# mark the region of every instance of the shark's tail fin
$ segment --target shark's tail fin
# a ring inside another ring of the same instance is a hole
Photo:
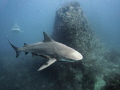
[[[12,44],[11,43],[9,40],[8,41],[13,48],[16,52],[16,58],[19,56],[20,52],[18,49],[18,47],[17,47]]]

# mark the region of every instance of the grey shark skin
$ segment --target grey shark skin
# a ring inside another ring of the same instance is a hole
[[[16,58],[18,57],[21,51],[25,52],[26,55],[28,52],[29,52],[33,54],[34,55],[40,56],[45,58],[48,59],[47,63],[41,66],[38,70],[39,71],[43,70],[44,69],[57,61],[65,61],[72,62],[77,61],[82,59],[83,57],[80,53],[72,48],[69,47],[61,43],[55,41],[44,32],[43,31],[44,36],[44,40],[41,42],[36,43],[27,45],[28,44],[24,43],[24,46],[20,48],[17,47],[10,43],[10,41],[8,40],[10,44],[16,52]]]

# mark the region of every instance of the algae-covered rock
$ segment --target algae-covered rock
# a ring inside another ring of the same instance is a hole
[[[118,72],[112,72],[108,75],[112,75],[110,76],[105,76],[104,78],[106,82],[106,86],[104,86],[104,90],[120,90],[120,73]]]
[[[110,73],[116,73],[116,72],[120,74],[120,68],[119,63],[120,56],[117,51],[117,53],[114,53],[116,52],[106,50],[100,41],[93,32],[93,31],[90,26],[87,19],[86,18],[83,11],[82,10],[79,3],[77,2],[70,2],[61,7],[60,9],[56,11],[55,24],[54,23],[53,38],[57,41],[63,43],[75,49],[80,52],[83,56],[83,60],[78,62],[73,63],[69,63],[65,64],[66,63],[61,63],[57,64],[59,68],[58,75],[58,80],[55,80],[60,83],[59,85],[55,83],[52,85],[56,85],[56,87],[61,87],[62,90],[102,90],[108,87],[105,86],[110,84],[111,81],[108,80],[109,78],[106,79],[105,77],[109,77],[110,75]],[[116,81],[116,80],[114,82],[118,84],[120,83]],[[114,75],[113,78],[116,78]]]
[[[72,89],[72,86],[76,86],[76,82],[77,83],[77,87],[81,86],[83,88],[94,89],[94,84],[96,80],[95,76],[96,74],[100,74],[102,71],[103,70],[99,70],[101,66],[100,65],[98,61],[99,61],[104,58],[102,57],[101,57],[104,52],[102,49],[102,46],[99,41],[95,36],[89,25],[87,20],[81,8],[79,3],[77,2],[70,2],[65,5],[58,10],[56,12],[55,22],[54,27],[53,36],[55,40],[65,44],[75,49],[80,52],[83,56],[83,62],[70,63],[69,67],[62,64],[61,65],[60,64],[61,68],[65,68],[68,69],[66,70],[61,72],[64,72],[64,76],[62,76],[62,79],[66,79],[65,77],[69,74],[73,74],[71,80],[72,78],[71,83],[73,80],[73,84],[71,87]],[[75,81],[75,77],[80,78],[76,80]],[[78,84],[78,82],[81,82],[82,80],[82,83]],[[73,90],[80,90],[77,88]],[[70,71],[69,70],[71,70],[71,67],[72,69],[72,71]],[[66,73],[67,70],[69,71],[68,73],[67,71]],[[75,72],[77,73],[72,73]],[[77,75],[80,74],[82,75]],[[83,73],[80,73],[81,72]]]
[[[106,83],[103,78],[103,75],[100,76],[95,78],[98,80],[96,81],[94,86],[94,90],[103,90],[103,88],[106,84]]]
[[[95,35],[88,22],[78,2],[70,2],[65,5],[58,10],[56,12],[55,22],[54,26],[53,37],[55,40],[65,44],[75,49],[80,52],[83,56],[83,58],[82,62],[78,61],[80,62],[71,63],[67,65],[66,65],[63,63],[62,62],[59,66],[62,70],[62,68],[66,68],[66,70],[62,71],[59,71],[60,75],[61,73],[63,74],[59,76],[61,84],[65,79],[65,82],[69,82],[69,84],[66,84],[66,87],[72,83],[71,89],[68,90],[80,90],[79,88],[83,89],[84,90],[91,89],[89,90],[94,90],[96,82],[99,83],[97,77],[96,79],[96,75],[101,75],[102,71],[103,73],[102,61],[104,60],[103,53],[104,55],[104,51],[100,42]],[[67,77],[71,77],[68,79],[72,79],[70,81],[65,78]],[[102,78],[103,82],[105,81]],[[72,73],[72,78],[71,76]],[[72,88],[75,87],[77,88]]]

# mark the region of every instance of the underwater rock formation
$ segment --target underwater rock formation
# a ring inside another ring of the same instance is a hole
[[[56,11],[56,15],[54,25],[53,38],[57,41],[65,44],[75,49],[80,52],[83,56],[83,60],[80,62],[71,63],[67,64],[61,63],[59,65],[59,69],[60,69],[58,73],[59,75],[58,74],[59,79],[57,81],[62,84],[56,84],[55,83],[56,87],[60,87],[64,90],[102,90],[106,83],[104,79],[105,74],[106,75],[109,76],[110,68],[107,67],[110,66],[106,58],[105,57],[106,50],[98,39],[93,32],[81,8],[79,3],[75,1],[76,2],[71,2],[66,4],[58,10]],[[67,84],[64,84],[65,83]]]
[[[75,1],[76,2],[72,2],[68,3],[56,11],[55,23],[54,24],[53,37],[55,40],[65,44],[75,49],[80,52],[83,56],[83,60],[81,62],[69,63],[68,64],[60,63],[58,67],[59,67],[58,76],[58,80],[55,81],[60,83],[59,84],[57,83],[52,84],[56,86],[56,87],[60,87],[63,90],[107,90],[105,89],[110,87],[113,82],[111,83],[109,80],[109,78],[105,78],[110,76],[110,73],[116,73],[113,78],[117,78],[115,76],[119,74],[120,74],[120,65],[119,67],[120,60],[120,56],[117,51],[116,53],[112,51],[111,52],[111,53],[104,47],[100,41],[93,32],[81,8],[79,3]],[[113,85],[114,88],[116,83],[117,84],[117,88],[119,88],[118,86],[120,83],[120,82],[114,81],[114,87]],[[108,87],[105,86],[108,85]]]

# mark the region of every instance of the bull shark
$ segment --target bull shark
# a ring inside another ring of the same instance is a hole
[[[29,53],[29,52],[33,54],[34,55],[43,57],[49,60],[39,68],[38,71],[40,71],[46,68],[57,61],[64,61],[73,62],[81,60],[83,57],[79,52],[72,48],[61,43],[55,41],[49,36],[44,32],[43,31],[44,39],[42,42],[35,43],[33,44],[29,44],[29,45],[25,43],[24,42],[24,46],[20,48],[17,47],[12,44],[11,43],[8,39],[8,41],[13,48],[16,52],[16,58],[18,57],[21,51],[24,52],[25,52],[25,54]]]

